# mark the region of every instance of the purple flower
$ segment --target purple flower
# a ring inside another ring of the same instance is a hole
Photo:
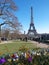
[[[2,64],[1,58],[0,60],[0,64]]]
[[[3,64],[7,61],[3,58],[0,59],[0,64]]]
[[[32,57],[29,57],[28,60],[29,61],[31,62],[32,61]]]

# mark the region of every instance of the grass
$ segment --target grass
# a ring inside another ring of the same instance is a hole
[[[7,53],[11,53],[16,52],[20,49],[19,48],[25,45],[25,47],[30,48],[28,49],[32,49],[36,48],[36,45],[31,43],[31,42],[18,41],[12,41],[12,43],[0,44],[0,55]]]

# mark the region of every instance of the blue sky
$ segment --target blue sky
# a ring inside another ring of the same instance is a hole
[[[30,22],[31,21],[30,18],[30,8],[32,5],[33,9],[33,19],[34,17],[33,21],[34,19],[34,24],[36,29],[38,33],[49,33],[49,0],[15,0],[16,4],[18,7],[18,11],[16,13],[17,18],[18,16],[19,23],[20,21],[23,26],[23,31],[26,31],[26,34],[29,28]]]
[[[33,9],[33,19],[35,27],[37,31],[37,33],[49,33],[49,0],[13,0],[16,4],[18,7],[18,11],[15,12],[16,16],[18,17],[18,21],[23,25],[23,29],[22,32],[26,31],[27,34],[29,27],[31,20],[31,16],[30,9],[32,5]],[[1,21],[1,20],[0,19],[0,21]]]

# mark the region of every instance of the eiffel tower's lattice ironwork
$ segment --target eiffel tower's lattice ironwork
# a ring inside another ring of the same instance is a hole
[[[33,8],[31,6],[31,21],[30,26],[28,31],[28,35],[30,35],[30,34],[35,36],[37,33],[34,25],[33,18]]]

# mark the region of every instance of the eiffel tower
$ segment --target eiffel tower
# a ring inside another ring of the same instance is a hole
[[[28,31],[28,35],[35,36],[37,33],[34,25],[33,18],[33,10],[31,6],[31,21],[30,26]]]

